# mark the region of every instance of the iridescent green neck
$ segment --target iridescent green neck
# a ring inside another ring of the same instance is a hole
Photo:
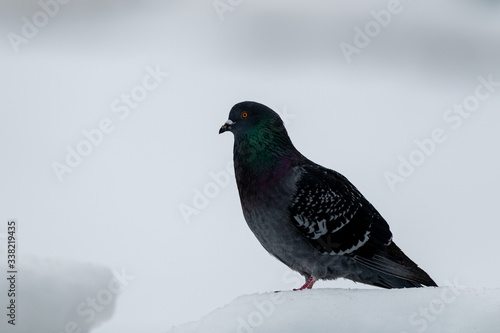
[[[234,148],[235,164],[242,168],[247,169],[248,172],[257,173],[272,169],[300,155],[293,145],[284,127],[282,126],[270,126],[264,122],[254,128],[246,132],[235,137],[235,144]]]

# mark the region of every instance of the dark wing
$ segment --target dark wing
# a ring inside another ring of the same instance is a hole
[[[292,223],[305,239],[317,250],[322,253],[334,255],[346,255],[360,263],[378,271],[387,274],[409,281],[412,286],[428,285],[435,286],[434,281],[399,249],[392,241],[392,234],[387,223],[379,213],[345,177],[338,173],[315,164],[310,164],[303,167],[305,171],[297,183],[297,190],[292,200],[292,204],[289,208]],[[388,284],[382,287],[392,287]]]
[[[297,190],[290,206],[291,219],[294,225],[316,250],[322,253],[337,254],[350,254],[369,242],[382,248],[390,244],[392,237],[388,224],[373,207],[349,181],[339,173],[314,164],[304,167],[304,172],[297,184]]]

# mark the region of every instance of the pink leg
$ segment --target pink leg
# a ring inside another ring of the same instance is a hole
[[[307,289],[312,289],[312,288],[314,284],[317,280],[317,279],[311,276],[302,287],[298,289],[293,289],[296,291],[301,291]]]

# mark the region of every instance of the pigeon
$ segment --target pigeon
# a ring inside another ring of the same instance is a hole
[[[305,284],[297,290],[311,289],[316,281],[343,278],[357,282],[384,288],[406,288],[430,286],[437,286],[430,276],[402,252],[392,239],[392,234],[388,224],[381,215],[348,179],[339,173],[316,164],[305,157],[295,148],[279,115],[267,106],[256,102],[247,101],[236,104],[230,111],[229,118],[219,131],[219,135],[228,131],[234,134],[233,160],[237,185],[244,217],[249,227],[263,247],[274,257],[305,278]]]

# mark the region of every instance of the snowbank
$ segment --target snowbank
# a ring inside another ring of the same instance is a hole
[[[17,275],[15,281],[15,300],[16,308],[15,325],[8,324],[5,314],[7,313],[6,306],[10,301],[7,297],[7,291],[10,287],[3,278],[0,284],[2,311],[2,319],[0,323],[0,332],[74,333],[86,333],[111,317],[114,311],[116,296],[122,291],[126,281],[120,274],[115,274],[109,269],[105,267],[88,263],[78,263],[66,260],[44,259],[23,256],[17,268]],[[6,266],[2,263],[0,267],[1,271],[7,272]]]
[[[216,332],[220,333],[231,332],[240,333],[263,332],[311,333],[332,332],[396,332],[400,333],[425,332],[488,332],[495,333],[500,332],[500,289],[461,289],[454,287],[393,290],[371,290],[321,289],[298,292],[282,292],[242,296],[222,308],[216,310],[198,321],[170,329],[167,333],[211,333]]]

